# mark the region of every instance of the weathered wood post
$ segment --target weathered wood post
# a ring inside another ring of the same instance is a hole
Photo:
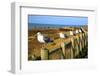
[[[44,48],[45,49],[41,49],[41,60],[48,60],[49,58],[48,54],[49,56],[49,50]]]
[[[88,32],[86,32],[86,46],[88,46]]]
[[[79,49],[78,40],[76,36],[74,40],[74,45],[75,57],[79,54]]]
[[[87,36],[87,32],[85,32],[85,48],[87,45],[87,38],[88,40]]]
[[[82,50],[84,47],[84,34],[82,32]]]
[[[78,42],[79,52],[79,54],[81,50],[82,51],[81,39],[81,35],[78,36]]]
[[[65,43],[63,42],[62,44],[61,42],[61,46],[64,57],[66,57],[66,52],[65,47]]]
[[[73,38],[69,38],[71,39],[71,59],[74,58],[74,51],[73,53],[74,49],[74,43]]]
[[[82,50],[82,34],[80,34],[80,36],[79,40],[80,40],[79,44],[80,48],[80,53]]]
[[[83,50],[85,47],[85,33],[83,33]]]
[[[79,43],[79,39],[77,35],[76,42],[77,44],[76,45],[77,55],[79,55],[80,49]]]

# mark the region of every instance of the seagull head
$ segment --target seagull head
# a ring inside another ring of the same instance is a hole
[[[41,32],[38,32],[37,35],[41,35]]]

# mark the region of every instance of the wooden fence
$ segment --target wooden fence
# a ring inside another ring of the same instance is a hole
[[[41,60],[46,60],[53,59],[52,56],[53,54],[59,51],[60,55],[59,58],[62,59],[72,59],[79,55],[81,51],[82,53],[83,49],[87,47],[88,43],[88,38],[87,31],[86,33],[82,33],[78,34],[75,36],[73,36],[69,37],[69,41],[61,42],[59,46],[55,48],[50,49],[46,48],[42,48],[41,51]]]

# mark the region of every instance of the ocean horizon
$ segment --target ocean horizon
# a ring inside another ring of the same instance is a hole
[[[39,28],[43,29],[44,27],[44,29],[57,28],[70,27],[79,27],[88,26],[86,25],[65,25],[53,24],[38,24],[32,23],[28,23],[28,28],[29,30],[34,29],[39,29]]]

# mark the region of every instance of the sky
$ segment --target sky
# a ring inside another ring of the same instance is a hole
[[[88,18],[86,17],[78,17],[64,16],[47,16],[43,15],[45,16],[41,15],[29,15],[28,18],[28,23],[35,24],[44,24],[57,25],[55,26],[60,25],[80,25],[78,26],[83,25],[87,25],[88,23]],[[33,26],[34,26],[34,25],[33,24]]]

